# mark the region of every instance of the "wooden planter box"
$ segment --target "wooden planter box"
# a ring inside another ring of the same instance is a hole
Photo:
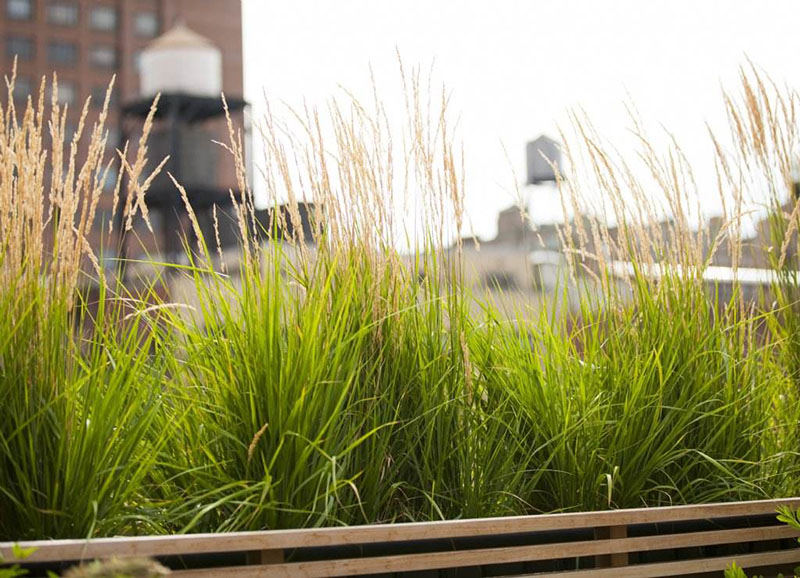
[[[766,574],[790,570],[800,563],[800,549],[796,539],[800,533],[775,520],[777,506],[800,507],[800,498],[791,499],[498,518],[420,523],[234,533],[24,542],[19,545],[38,549],[22,563],[35,575],[47,568],[63,569],[78,562],[114,556],[143,556],[157,558],[174,570],[174,575],[183,578],[379,576],[454,576],[463,577],[506,576],[647,577],[700,575],[719,576],[732,560],[744,568]],[[14,562],[11,543],[0,543],[0,552],[7,562]]]

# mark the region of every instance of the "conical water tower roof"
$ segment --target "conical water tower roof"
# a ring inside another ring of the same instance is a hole
[[[195,96],[218,97],[222,90],[222,55],[220,50],[208,39],[179,23],[156,39],[142,52],[140,62],[140,92],[142,96],[152,96],[158,93],[180,93]]]
[[[190,29],[182,23],[178,23],[165,33],[155,39],[147,46],[146,50],[173,48],[216,48],[214,44],[207,38],[197,33]]]

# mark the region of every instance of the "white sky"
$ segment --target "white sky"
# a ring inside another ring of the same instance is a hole
[[[601,133],[624,146],[629,124],[623,104],[630,95],[644,118],[652,127],[662,124],[674,132],[700,173],[699,181],[705,181],[702,166],[711,168],[704,121],[719,125],[724,118],[720,95],[721,85],[736,90],[738,69],[747,56],[778,82],[800,88],[800,1],[796,0],[565,0],[244,0],[245,94],[259,114],[262,88],[273,98],[296,104],[322,104],[341,84],[368,98],[369,65],[375,70],[385,100],[398,100],[396,49],[408,65],[420,63],[426,69],[435,58],[436,75],[453,92],[452,111],[460,115],[460,125],[467,156],[467,208],[477,233],[484,238],[494,236],[496,213],[513,202],[514,179],[524,179],[524,143],[543,133],[554,136],[571,108],[585,108]],[[548,220],[553,217],[551,192],[529,190],[535,219]],[[513,178],[501,146],[505,145],[513,166]]]

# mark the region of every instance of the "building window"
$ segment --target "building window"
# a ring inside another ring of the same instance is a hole
[[[118,170],[116,165],[110,166],[105,180],[103,184],[103,189],[106,191],[110,191],[115,188],[118,174]],[[105,220],[104,226],[108,226],[108,219]]]
[[[51,64],[66,65],[74,65],[77,61],[77,46],[73,43],[56,41],[48,44],[48,59]]]
[[[117,14],[115,8],[112,6],[96,6],[91,10],[90,19],[90,27],[96,30],[109,31],[115,31],[117,24]]]
[[[98,85],[91,89],[91,103],[94,108],[101,109],[104,104],[108,87],[105,85]],[[109,102],[109,108],[114,108],[116,99],[114,92],[112,92]]]
[[[159,26],[158,18],[156,14],[152,12],[143,12],[135,15],[134,24],[134,31],[138,36],[150,38],[154,37],[158,34]]]
[[[63,104],[74,104],[77,100],[77,90],[74,83],[66,81],[68,82],[62,82],[59,87],[59,102]]]
[[[133,67],[136,72],[140,72],[141,66],[141,61],[142,51],[138,50],[132,54]]]
[[[13,95],[15,100],[19,102],[23,102],[27,100],[29,96],[32,96],[33,89],[32,88],[32,83],[30,79],[26,77],[18,77],[15,80]]]
[[[547,287],[543,275],[543,269],[541,264],[532,264],[531,267],[532,287],[534,291],[540,292],[544,291]]]
[[[110,245],[109,247],[105,247],[102,253],[99,257],[102,265],[105,270],[116,270],[119,266],[118,254]],[[100,223],[104,230],[108,230],[109,224],[113,218],[113,214],[110,212],[101,212],[96,221]]]
[[[76,26],[78,23],[78,5],[72,2],[59,1],[49,3],[47,10],[47,19],[50,24],[65,26]]]
[[[6,44],[6,53],[9,58],[17,57],[21,61],[28,61],[33,59],[35,55],[35,44],[31,38],[15,37],[8,37]]]
[[[33,16],[33,0],[6,0],[6,13],[9,19],[18,20],[30,20]]]
[[[70,81],[59,80],[58,85],[58,103],[64,105],[73,105],[77,100],[77,90],[75,84]],[[48,84],[46,97],[48,102],[52,99],[52,87]]]
[[[113,47],[109,46],[99,45],[97,46],[93,46],[90,51],[90,60],[92,64],[99,67],[112,68],[116,65],[116,53]]]
[[[488,272],[484,278],[487,287],[494,290],[509,290],[516,289],[518,286],[516,278],[511,273],[502,271]]]
[[[111,126],[107,127],[108,135],[106,143],[106,147],[110,149],[114,149],[118,147],[120,143],[120,137],[119,130],[115,127]]]

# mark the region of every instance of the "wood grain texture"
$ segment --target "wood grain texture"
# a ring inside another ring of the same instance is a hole
[[[628,552],[609,554],[596,557],[596,567],[619,567],[628,565]],[[617,539],[626,538],[628,529],[627,526],[611,526],[609,527],[603,527],[595,528],[595,539]]]
[[[283,550],[261,550],[259,551],[252,551],[247,553],[247,563],[251,565],[276,564],[284,562],[284,554]]]
[[[735,560],[738,565],[746,569],[767,566],[796,563],[800,562],[800,549],[742,555],[733,557],[729,556],[685,561],[645,564],[629,566],[624,568],[616,568],[581,570],[569,572],[526,574],[517,578],[581,578],[650,578],[687,575],[705,572],[721,571],[728,567],[731,561]]]
[[[788,499],[604,511],[417,523],[311,529],[188,535],[105,538],[90,540],[62,540],[21,542],[20,546],[38,548],[26,562],[40,562],[66,560],[82,560],[118,556],[159,556],[288,549],[288,548],[367,544],[371,543],[483,536],[499,536],[516,533],[573,529],[592,529],[597,527],[712,519],[773,514],[782,505],[800,509],[800,498]],[[0,543],[0,555],[13,563],[12,542]]]
[[[430,570],[519,562],[554,560],[584,556],[612,555],[616,554],[708,545],[735,544],[800,536],[800,532],[784,526],[773,526],[762,528],[750,528],[602,540],[595,540],[537,545],[398,555],[265,565],[260,567],[235,567],[200,570],[178,571],[174,575],[183,578],[210,578],[217,576],[228,578],[260,577],[281,578],[317,578],[339,576],[354,576],[386,572]],[[787,551],[796,559],[800,561],[800,549]],[[612,567],[608,576],[614,576],[613,572],[621,569]]]

